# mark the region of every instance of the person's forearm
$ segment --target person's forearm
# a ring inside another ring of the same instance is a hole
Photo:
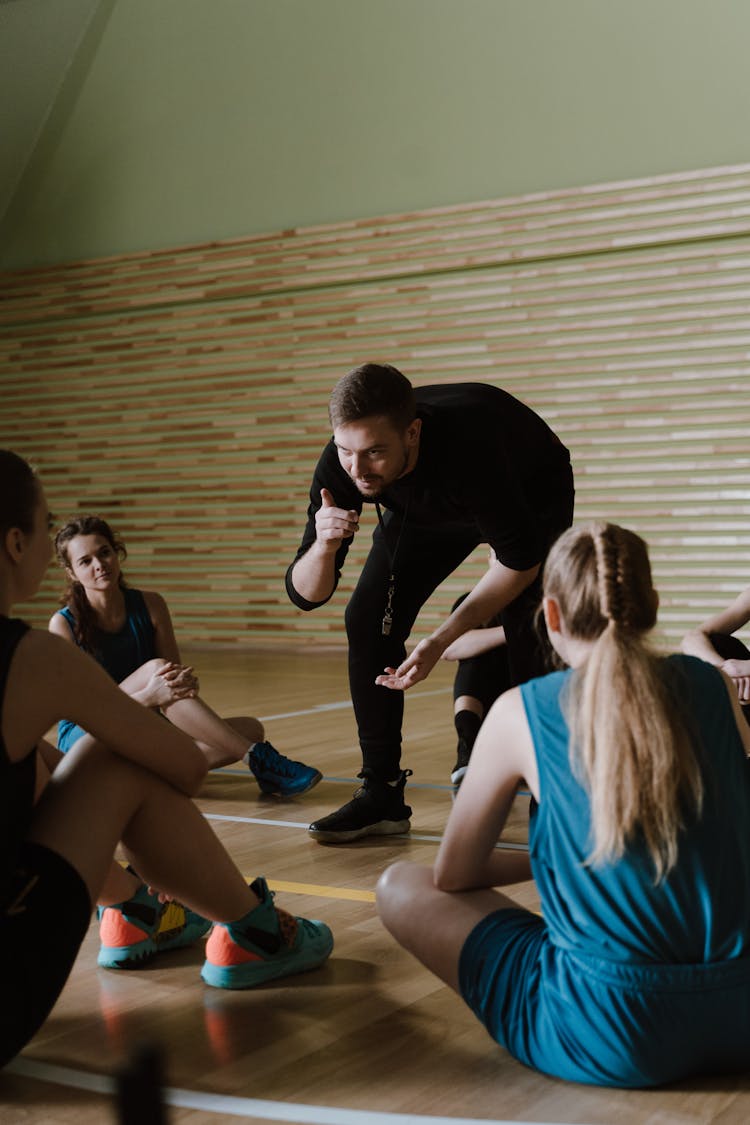
[[[336,550],[332,551],[316,541],[296,563],[291,572],[291,581],[295,591],[308,602],[317,603],[325,602],[331,597],[336,585]]]
[[[530,880],[532,876],[530,858],[528,852],[494,849],[483,863],[468,871],[460,861],[455,869],[451,861],[441,861],[439,856],[434,869],[435,884],[440,890],[456,892],[509,885]]]
[[[440,646],[443,653],[453,641],[470,630],[477,628],[508,605],[533,582],[539,571],[538,566],[522,571],[514,571],[496,562],[483,576],[474,588],[448,619],[434,631],[430,639]]]
[[[700,629],[695,629],[686,634],[681,643],[682,651],[687,654],[697,657],[718,667],[724,665],[724,659],[717,652],[711,643],[707,634]]]
[[[462,635],[443,652],[443,659],[452,661],[465,660],[482,655],[496,648],[505,643],[504,628],[500,625],[486,628],[473,629]]]
[[[490,886],[502,886],[527,881],[533,878],[529,853],[524,851],[515,851],[496,849],[488,858],[485,874]]]

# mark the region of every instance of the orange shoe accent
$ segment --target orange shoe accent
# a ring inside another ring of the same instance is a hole
[[[232,939],[226,927],[220,924],[215,924],[206,943],[206,960],[217,966],[226,967],[253,961],[262,961],[264,957],[243,948]]]
[[[127,921],[119,910],[107,908],[104,912],[100,921],[99,933],[102,944],[110,948],[124,947],[142,942],[148,938],[148,934],[142,929]]]

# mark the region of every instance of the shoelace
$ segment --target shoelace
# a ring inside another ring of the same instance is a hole
[[[296,938],[298,926],[298,920],[286,911],[281,908],[274,906],[278,921],[280,933],[286,945],[290,948],[294,946]]]
[[[256,747],[256,755],[262,766],[273,770],[283,776],[294,776],[296,771],[295,768],[295,763],[281,755],[274,747],[269,744],[265,744],[262,749]]]

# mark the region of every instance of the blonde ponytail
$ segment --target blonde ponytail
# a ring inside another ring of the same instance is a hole
[[[594,865],[619,859],[639,831],[654,865],[655,881],[659,882],[676,862],[679,836],[687,809],[700,810],[703,792],[701,773],[688,735],[666,679],[664,661],[648,646],[646,635],[656,622],[657,598],[652,584],[646,544],[636,534],[614,525],[601,523],[567,531],[554,546],[545,569],[545,594],[556,597],[570,636],[594,642],[585,665],[574,679],[565,710],[571,732],[571,763],[588,788],[591,797],[592,849],[587,861]]]

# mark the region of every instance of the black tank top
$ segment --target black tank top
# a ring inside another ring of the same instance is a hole
[[[4,900],[9,877],[14,867],[19,848],[28,830],[33,806],[36,771],[35,746],[21,761],[13,762],[9,760],[2,735],[0,730],[0,903]],[[0,715],[3,706],[9,669],[17,646],[29,628],[25,622],[0,615]]]

